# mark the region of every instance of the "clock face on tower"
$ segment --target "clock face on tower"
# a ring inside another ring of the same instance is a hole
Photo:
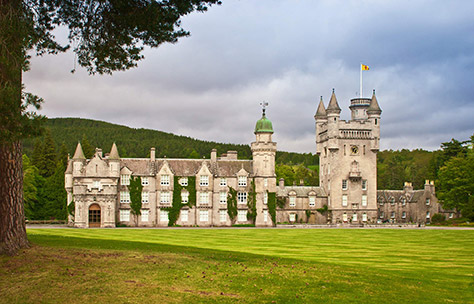
[[[352,147],[351,145],[351,154],[353,155],[357,155],[359,152],[359,150],[357,146],[353,145]]]

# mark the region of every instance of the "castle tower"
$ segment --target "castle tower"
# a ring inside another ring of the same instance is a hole
[[[332,216],[331,223],[352,223],[356,224],[372,222],[376,222],[377,210],[376,200],[377,186],[376,165],[380,134],[380,117],[381,111],[374,94],[372,99],[364,98],[356,98],[351,100],[352,119],[348,121],[339,121],[340,109],[333,89],[331,98],[326,110],[326,117],[321,107],[322,101],[315,116],[316,124],[316,141],[317,147],[316,152],[320,158],[320,185],[328,195],[328,206]]]
[[[261,119],[257,121],[255,129],[256,141],[251,143],[251,149],[253,157],[253,170],[256,195],[256,205],[257,211],[256,226],[271,226],[272,224],[271,218],[268,209],[268,193],[276,193],[276,187],[275,163],[276,147],[276,143],[272,141],[273,128],[271,121],[266,118],[265,108],[269,103],[262,103],[263,110]]]

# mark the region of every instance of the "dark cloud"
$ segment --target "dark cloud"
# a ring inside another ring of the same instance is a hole
[[[413,1],[409,2],[365,1],[228,1],[204,14],[192,14],[183,19],[183,26],[193,35],[173,45],[166,45],[145,52],[146,59],[135,69],[110,76],[89,76],[79,67],[74,75],[68,72],[74,68],[74,55],[66,54],[32,59],[32,71],[25,74],[26,88],[45,98],[43,113],[51,117],[71,116],[98,119],[138,127],[151,128],[207,140],[248,144],[254,139],[253,127],[261,112],[258,104],[263,100],[269,101],[268,116],[273,122],[279,149],[314,153],[314,114],[321,94],[326,104],[334,87],[345,119],[350,119],[349,102],[359,92],[359,64],[362,60],[371,70],[364,73],[364,95],[369,96],[375,87],[382,110],[382,149],[414,148],[437,149],[440,143],[455,138],[466,140],[474,131],[474,124],[471,117],[474,112],[474,22],[471,15],[474,5],[464,1]]]

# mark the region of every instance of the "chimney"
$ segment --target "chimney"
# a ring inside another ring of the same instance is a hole
[[[404,187],[403,189],[405,193],[407,192],[411,192],[413,191],[413,187],[411,182],[406,182],[404,183]]]
[[[150,159],[151,161],[155,161],[156,157],[155,153],[155,149],[153,146],[150,150]]]
[[[238,152],[236,151],[227,151],[227,159],[230,160],[237,160]]]
[[[284,187],[284,180],[285,179],[281,178],[279,180],[279,186],[282,190]]]
[[[302,179],[300,179],[300,186],[304,186],[304,180]]]
[[[432,193],[434,188],[434,182],[433,185],[430,183],[430,180],[425,180],[424,190],[426,194],[427,191],[428,192]]]
[[[215,163],[217,160],[217,151],[216,149],[212,149],[211,152],[211,163]]]
[[[103,158],[102,151],[102,149],[100,148],[96,148],[96,152],[100,158]]]

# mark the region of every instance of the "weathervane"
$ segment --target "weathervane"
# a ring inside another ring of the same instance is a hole
[[[267,105],[268,107],[268,102],[266,102],[264,101],[259,104],[262,106],[263,116],[265,116],[265,109]]]

